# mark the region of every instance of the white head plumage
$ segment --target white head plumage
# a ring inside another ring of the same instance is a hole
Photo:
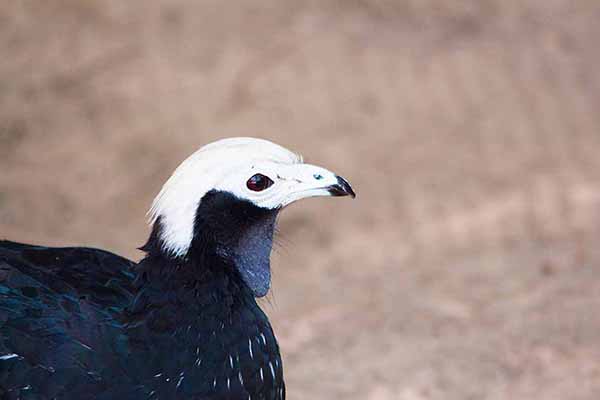
[[[339,183],[338,177],[326,169],[312,165],[304,164],[301,156],[267,140],[251,138],[228,138],[211,143],[202,147],[184,161],[167,181],[155,199],[149,212],[150,222],[155,223],[160,217],[161,229],[161,243],[166,250],[177,256],[185,255],[193,238],[195,215],[201,200],[205,194],[212,190],[229,192],[239,198],[253,203],[257,206],[270,209],[283,207],[298,199],[315,196],[332,195],[331,187]],[[264,190],[257,191],[249,189],[248,180],[258,173],[272,180],[272,185]]]

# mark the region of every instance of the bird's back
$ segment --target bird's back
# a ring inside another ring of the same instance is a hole
[[[0,240],[0,399],[23,398],[57,398],[101,386],[100,377],[106,373],[94,367],[118,369],[119,355],[118,343],[122,331],[120,317],[124,308],[129,304],[133,295],[133,262],[108,252],[89,248],[52,248],[29,245]],[[105,357],[110,354],[115,355],[113,360],[96,360],[100,356]]]

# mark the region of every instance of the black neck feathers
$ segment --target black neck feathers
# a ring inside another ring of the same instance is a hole
[[[277,210],[265,210],[227,193],[213,191],[204,196],[198,208],[194,228],[194,236],[187,254],[183,257],[175,257],[164,250],[161,241],[161,219],[157,220],[148,241],[142,248],[148,255],[139,263],[135,282],[138,292],[127,313],[128,338],[145,354],[155,354],[156,359],[149,359],[144,363],[145,375],[169,379],[156,388],[160,398],[177,398],[176,394],[187,394],[189,398],[226,399],[284,399],[285,393],[279,349],[268,319],[256,302],[255,297],[266,293],[269,282],[269,259]]]
[[[196,213],[193,237],[186,254],[178,257],[171,254],[166,250],[161,237],[162,224],[160,216],[155,223],[150,236],[146,244],[140,248],[148,254],[140,264],[141,275],[151,279],[175,281],[179,284],[183,281],[193,282],[211,280],[214,276],[225,273],[235,280],[241,280],[258,298],[266,295],[270,286],[270,256],[278,209],[271,210],[258,207],[250,202],[238,198],[227,192],[210,191],[201,200]]]

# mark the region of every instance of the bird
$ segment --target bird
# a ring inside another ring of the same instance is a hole
[[[149,213],[150,232],[147,241],[139,249],[145,253],[137,263],[108,251],[86,247],[49,247],[0,240],[0,400],[50,399],[105,400],[111,399],[284,400],[286,393],[280,349],[269,320],[257,301],[269,292],[271,281],[270,259],[277,219],[281,210],[298,200],[320,196],[356,196],[348,181],[323,167],[305,163],[300,155],[265,139],[247,138],[225,138],[201,147],[176,168],[153,201]]]

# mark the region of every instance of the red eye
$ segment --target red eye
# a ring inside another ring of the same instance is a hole
[[[249,190],[256,191],[263,191],[275,183],[268,177],[264,175],[260,174],[254,174],[247,182],[247,186]]]

